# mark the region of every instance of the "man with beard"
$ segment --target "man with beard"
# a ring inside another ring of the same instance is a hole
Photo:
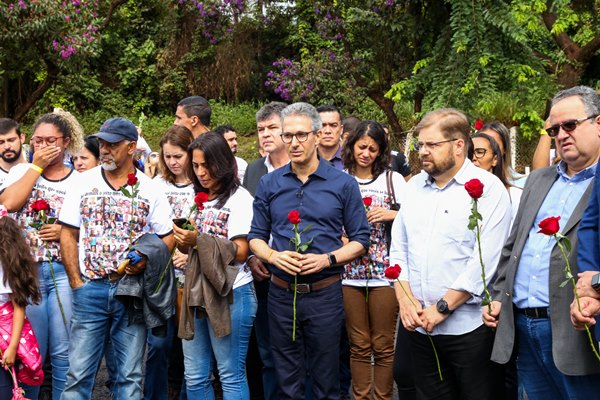
[[[497,177],[475,166],[466,156],[468,136],[470,129],[468,118],[460,111],[453,109],[438,109],[427,114],[416,127],[417,144],[423,171],[408,182],[402,206],[393,224],[390,265],[398,264],[402,269],[399,279],[395,284],[402,323],[409,332],[409,339],[402,350],[410,352],[412,358],[417,398],[460,399],[495,399],[501,394],[502,380],[499,368],[489,360],[495,334],[481,322],[481,308],[484,286],[477,241],[480,241],[487,285],[495,275],[501,248],[508,233],[510,222],[510,204],[507,192]],[[464,185],[472,179],[478,179],[483,185],[483,192],[478,201],[478,211],[482,216],[480,235],[468,228],[472,204],[472,200]],[[437,357],[443,381],[438,371]]]
[[[131,285],[132,278],[122,279],[116,266],[125,259],[131,259],[124,273],[130,276],[141,274],[157,260],[174,248],[170,206],[164,192],[158,191],[150,178],[134,168],[133,157],[137,147],[138,132],[134,124],[125,118],[111,118],[105,122],[94,136],[99,140],[101,166],[83,172],[67,194],[59,219],[63,227],[60,238],[62,257],[73,292],[73,317],[71,321],[69,368],[62,400],[91,398],[96,373],[108,336],[111,340],[116,371],[114,397],[121,399],[142,399],[142,366],[147,330],[146,302],[152,301],[148,295],[144,297],[144,317],[141,322],[116,296],[119,292],[123,294],[123,281]],[[81,211],[86,208],[98,210],[98,204],[123,204],[123,208],[110,206],[98,212],[103,221],[116,220],[117,213],[122,212],[124,224],[121,228],[111,228],[109,224],[93,227],[89,220]],[[103,242],[103,246],[92,247],[93,239]],[[125,195],[121,190],[124,186],[131,195]],[[169,287],[165,280],[162,287]],[[128,249],[133,243],[135,250]],[[143,274],[144,279],[148,279],[148,274]],[[150,246],[162,253],[154,252]],[[97,262],[90,262],[93,257]]]
[[[22,146],[25,140],[25,135],[21,133],[19,123],[9,118],[0,118],[0,189],[10,169],[15,165],[26,162],[22,152]]]

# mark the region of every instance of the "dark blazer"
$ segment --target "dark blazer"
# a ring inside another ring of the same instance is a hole
[[[528,178],[511,233],[502,251],[498,267],[498,275],[494,284],[493,293],[494,300],[501,301],[502,305],[491,360],[503,364],[508,362],[514,349],[515,339],[513,304],[512,298],[515,278],[520,257],[527,240],[528,235],[540,208],[550,189],[558,177],[556,166],[534,171]],[[553,356],[556,367],[565,375],[584,375],[600,373],[600,365],[592,352],[586,333],[575,330],[570,321],[570,305],[573,299],[573,290],[570,283],[561,288],[560,285],[565,279],[564,271],[565,263],[559,248],[556,244],[551,252],[549,280],[550,312]],[[577,274],[577,229],[594,184],[593,180],[578,203],[562,232],[572,242],[572,250],[569,257],[573,274]]]
[[[253,162],[247,167],[242,184],[254,197],[259,182],[261,177],[268,173],[265,163],[266,156],[259,159]]]

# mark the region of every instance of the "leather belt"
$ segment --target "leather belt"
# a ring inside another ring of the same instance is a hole
[[[526,308],[520,308],[514,307],[515,311],[526,316],[530,318],[543,319],[549,318],[549,313],[550,315],[549,309],[548,307]]]
[[[307,294],[316,291],[324,289],[341,280],[341,275],[334,275],[312,283],[300,283],[295,285],[284,280],[280,278],[273,274],[271,277],[271,282],[281,288],[288,290],[294,290],[294,286],[296,286],[296,292],[300,294]]]

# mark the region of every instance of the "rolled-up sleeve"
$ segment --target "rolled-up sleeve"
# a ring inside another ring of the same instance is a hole
[[[355,180],[352,180],[347,183],[344,188],[344,192],[348,194],[345,198],[344,211],[344,227],[348,238],[352,241],[358,242],[368,251],[370,244],[370,230],[360,190]]]

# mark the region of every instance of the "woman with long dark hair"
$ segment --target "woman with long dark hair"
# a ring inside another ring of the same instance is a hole
[[[257,307],[251,272],[246,266],[248,251],[247,237],[252,219],[252,197],[247,190],[240,186],[234,157],[225,139],[214,132],[208,132],[196,138],[188,148],[188,155],[192,160],[193,180],[197,192],[206,194],[207,200],[191,218],[195,228],[192,232],[173,225],[174,235],[178,248],[184,252],[190,252],[182,303],[182,316],[180,320],[179,335],[183,340],[186,389],[188,398],[213,398],[213,391],[210,380],[215,359],[221,381],[224,399],[249,399],[248,383],[246,378],[245,363],[251,331]],[[185,305],[203,301],[195,296],[200,290],[205,308],[191,308]],[[220,298],[231,298],[232,302],[211,300],[213,292],[218,290]],[[195,247],[202,246],[203,254],[199,254]],[[207,254],[211,254],[211,259],[207,262]],[[188,320],[186,311],[192,314]],[[210,245],[212,250],[206,248]]]
[[[398,304],[395,298],[395,293],[384,273],[389,264],[389,238],[386,233],[386,224],[391,224],[397,213],[405,183],[401,175],[389,170],[390,160],[390,149],[387,136],[382,125],[374,121],[367,120],[360,123],[348,137],[342,151],[343,164],[348,173],[356,178],[364,201],[371,232],[371,244],[367,253],[347,265],[342,284],[347,329],[351,346],[350,363],[352,375],[352,391],[355,399],[371,399],[372,390],[376,399],[392,399],[393,383],[394,341],[398,311]],[[374,360],[374,371],[371,366],[372,356]]]
[[[159,174],[153,179],[159,189],[165,193],[175,217],[179,218],[187,216],[193,203],[194,195],[194,187],[191,175],[191,159],[188,154],[188,147],[194,139],[192,133],[186,127],[174,125],[165,132],[160,141],[160,151],[158,155],[158,168]],[[175,336],[175,315],[167,323],[167,336],[155,336],[150,329],[148,335],[148,353],[146,363],[146,373],[144,381],[144,400],[160,400],[168,397],[170,378],[173,388],[182,386],[182,378],[183,365],[180,339]],[[172,257],[172,262],[179,291],[181,291],[184,283],[184,271],[187,264],[188,255],[176,250]],[[165,373],[165,365],[168,365],[169,374]]]

